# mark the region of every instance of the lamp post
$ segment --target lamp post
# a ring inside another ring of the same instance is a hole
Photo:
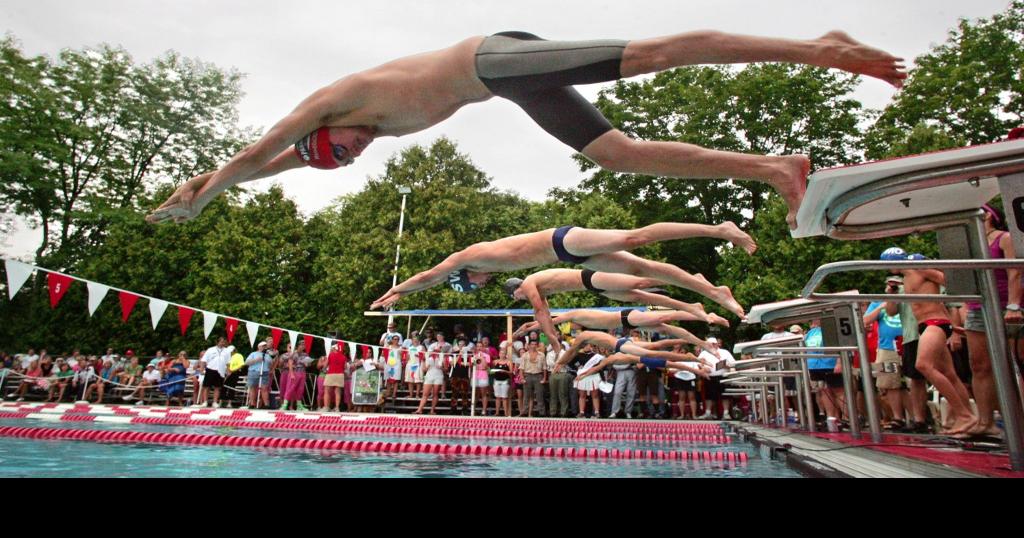
[[[399,186],[398,191],[402,196],[402,200],[399,226],[396,241],[396,255],[393,273],[393,280],[392,287],[397,286],[397,273],[400,257],[400,243],[404,226],[404,215],[406,204],[407,195],[411,193],[411,189],[406,186]],[[389,315],[388,320],[389,324],[393,323],[393,316]],[[393,305],[390,309],[394,310]]]

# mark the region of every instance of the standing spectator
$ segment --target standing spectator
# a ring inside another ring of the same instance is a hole
[[[623,395],[625,395],[625,402],[624,415],[626,419],[632,419],[635,400],[637,395],[636,371],[632,364],[614,364],[612,367],[615,374],[615,380],[613,394],[612,407],[610,411],[610,416],[617,417],[622,409],[622,405]]]
[[[837,357],[808,358],[807,364],[810,380],[817,382],[816,399],[818,406],[826,415],[826,421],[831,418],[835,421],[839,420],[841,416],[844,396],[842,375],[838,372]],[[811,327],[804,337],[804,343],[806,347],[823,347],[823,338],[820,319],[813,319],[811,323]]]
[[[772,332],[764,334],[761,338],[762,341],[774,340],[789,337],[795,336],[794,334],[786,330],[785,329],[784,325],[776,324],[771,326]],[[774,401],[774,395],[770,394],[768,397],[768,408],[772,418],[774,418],[776,407],[773,403]],[[783,380],[785,391],[795,390],[795,385],[792,389]],[[788,405],[789,397],[785,396]],[[707,382],[705,382],[705,386],[707,386]],[[705,414],[707,416],[707,410]]]
[[[402,337],[401,333],[396,331],[396,324],[393,322],[389,322],[387,325],[387,331],[382,334],[379,341],[379,347],[386,347],[389,345],[393,338],[397,337],[400,343],[402,341]]]
[[[261,399],[265,408],[270,408],[269,398],[273,359],[268,350],[269,344],[262,340],[257,346],[257,350],[252,352],[246,359],[245,363],[247,367],[247,388],[248,392],[247,407],[258,408]]]
[[[230,359],[230,352],[227,348],[227,340],[222,337],[218,339],[217,344],[206,351],[200,360],[205,366],[205,370],[200,393],[198,400],[203,406],[207,405],[207,399],[208,389],[213,388],[213,407],[219,407],[220,396]]]
[[[280,409],[285,410],[291,409],[300,410],[305,410],[301,403],[305,393],[305,374],[306,364],[305,359],[309,357],[305,352],[304,342],[300,342],[295,346],[295,350],[284,354],[279,357],[279,365],[277,369],[281,371],[281,379],[280,386],[282,402]]]
[[[480,345],[483,349],[489,356],[492,362],[497,360],[499,355],[497,349],[491,345],[489,337],[483,336],[479,341]]]
[[[481,400],[483,413],[486,417],[487,413],[490,380],[489,375],[489,370],[492,359],[485,346],[477,346],[476,350],[473,357],[473,389],[478,397],[477,399]]]
[[[452,354],[449,359],[451,364],[449,372],[453,413],[456,414],[469,414],[470,392],[469,367],[470,365],[469,350],[468,346],[464,346],[466,340],[463,340],[458,348],[452,348]],[[439,341],[442,341],[442,334],[438,334]]]
[[[241,353],[237,352],[235,346],[231,345],[226,348],[230,354],[227,370],[227,374],[224,380],[224,389],[226,392],[226,399],[230,407],[235,399],[235,388],[238,383],[239,378],[245,374],[245,360]]]
[[[61,401],[68,386],[73,378],[75,374],[64,359],[58,359],[56,364],[58,370],[55,375],[53,381],[50,385],[47,402],[53,401],[53,391],[57,388],[58,394],[56,399],[57,403]]]
[[[403,349],[400,345],[400,335],[395,334],[391,337],[386,348],[382,351],[386,356],[385,377],[387,390],[385,398],[389,398],[394,402],[397,398],[397,393],[399,386],[403,378],[403,366],[402,355]]]
[[[689,406],[690,410],[690,417],[697,420],[698,414],[698,404],[695,385],[696,375],[691,372],[683,371],[674,371],[668,381],[670,389],[677,392],[679,415],[677,419],[684,420],[687,414],[686,407]],[[678,353],[691,353],[682,345],[675,345],[672,351]]]
[[[419,407],[413,414],[422,414],[426,403],[428,399],[432,399],[430,415],[436,414],[436,408],[438,401],[438,394],[440,389],[444,382],[444,375],[443,371],[444,359],[438,352],[429,352],[423,362],[425,370],[424,379],[424,388]]]
[[[184,399],[185,381],[190,364],[185,351],[180,351],[177,358],[162,372],[164,380],[162,385],[162,389],[166,396],[166,405],[170,407],[172,400],[178,400],[178,405],[183,406],[185,405]]]
[[[575,362],[563,365],[557,365],[557,359],[551,369],[549,388],[551,392],[551,416],[556,417],[566,417],[571,408],[569,401],[575,375]],[[579,360],[584,353],[580,353],[572,360]],[[590,348],[589,344],[583,350],[585,353]],[[568,371],[573,367],[573,372]],[[564,345],[562,349],[567,349]]]
[[[646,367],[639,364],[636,368],[636,379],[637,401],[643,404],[642,409],[646,409],[645,417],[663,419],[664,415],[661,411],[660,406],[661,402],[659,388],[661,381],[661,375],[658,370]],[[629,337],[635,341],[639,341],[643,340],[643,335],[639,330],[634,329],[630,331]]]
[[[600,418],[600,395],[599,386],[602,380],[600,371],[588,372],[596,367],[605,357],[606,350],[594,348],[594,352],[586,362],[577,370],[577,374],[573,384],[577,391],[578,397],[578,411],[577,418],[586,418],[586,408],[588,396],[592,402],[593,410],[592,418]]]
[[[902,328],[899,316],[889,316],[886,312],[887,303],[881,302],[873,302],[868,308],[864,317],[864,323],[866,327],[877,322],[878,339],[875,380],[877,388],[892,414],[892,419],[888,425],[889,429],[905,430],[901,367],[901,360],[897,348],[898,340],[902,339]]]
[[[408,359],[405,369],[404,381],[409,389],[411,398],[419,399],[422,395],[423,381],[423,368],[421,363],[421,359],[424,350],[417,333],[413,330],[413,335],[409,346],[404,347],[406,348]]]
[[[348,358],[345,353],[343,343],[339,341],[335,343],[334,349],[330,353],[327,358],[327,369],[324,384],[325,395],[324,400],[328,411],[341,412],[342,397],[342,393],[345,383],[345,375]]]
[[[511,404],[509,399],[510,387],[510,383],[512,375],[513,364],[507,352],[494,363],[493,378],[493,387],[495,398],[495,416],[499,416],[503,407],[506,416],[511,418]]]
[[[520,416],[532,416],[535,399],[538,404],[539,416],[545,416],[545,393],[544,389],[546,382],[546,354],[538,350],[539,342],[531,340],[527,347],[527,351],[523,355],[523,371],[525,379],[525,396],[527,408],[524,413],[521,409]]]
[[[717,418],[717,412],[718,402],[721,401],[723,409],[722,415],[723,419],[729,417],[731,409],[731,400],[723,396],[722,377],[736,362],[733,356],[728,350],[721,348],[720,343],[716,337],[709,337],[705,340],[712,346],[717,353],[717,357],[705,349],[696,358],[711,368],[710,378],[705,380],[705,413],[699,418],[703,420]]]
[[[402,342],[402,347],[406,348],[410,348],[415,345],[414,341],[422,343],[420,336],[419,331],[415,330],[412,330],[407,338]]]

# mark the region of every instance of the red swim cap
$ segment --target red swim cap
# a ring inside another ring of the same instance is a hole
[[[294,147],[296,153],[305,163],[314,168],[327,170],[339,168],[341,166],[333,157],[332,149],[329,138],[329,128],[324,126],[311,133],[297,142]]]
[[[1024,127],[1017,127],[1010,130],[1007,137],[1008,140],[1013,140],[1017,139],[1024,138]]]

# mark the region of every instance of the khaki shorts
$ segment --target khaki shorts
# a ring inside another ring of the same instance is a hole
[[[326,374],[324,381],[324,387],[338,387],[343,388],[345,383],[345,374]]]
[[[876,385],[879,390],[895,390],[901,388],[902,375],[901,371],[902,359],[896,351],[879,349],[877,352],[877,361],[872,367],[875,373],[876,381]]]

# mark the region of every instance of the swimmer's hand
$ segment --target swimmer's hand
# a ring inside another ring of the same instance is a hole
[[[397,302],[404,294],[392,288],[388,292],[371,304],[370,310],[375,310],[379,308],[388,308]]]
[[[199,195],[215,173],[210,172],[193,178],[184,183],[159,207],[146,217],[147,222],[152,224],[171,220],[176,223],[183,223],[196,217],[209,202]]]
[[[710,371],[703,368],[699,368],[695,373],[700,377],[704,379],[710,379]]]

